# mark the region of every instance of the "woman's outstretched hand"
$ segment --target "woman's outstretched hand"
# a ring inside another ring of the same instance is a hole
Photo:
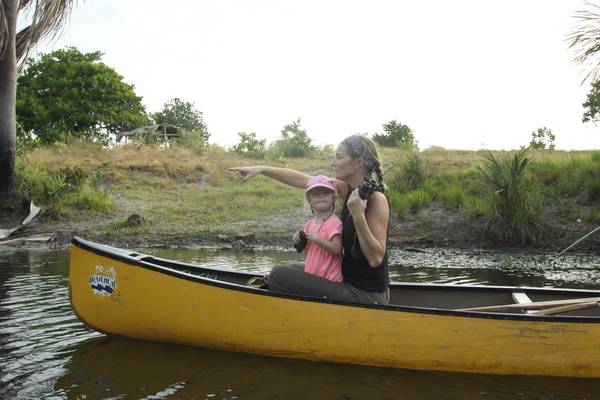
[[[247,167],[232,167],[227,170],[235,172],[238,177],[243,181],[245,181],[257,175],[261,172],[261,168],[258,166],[251,166]]]

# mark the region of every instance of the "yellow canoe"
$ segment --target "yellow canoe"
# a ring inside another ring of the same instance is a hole
[[[74,238],[72,242],[69,279],[71,303],[74,311],[87,326],[105,334],[283,357],[398,368],[500,374],[590,377],[600,377],[600,291],[540,288],[442,285],[400,283],[391,285],[391,305],[365,305],[337,302],[325,299],[276,293],[245,284],[256,274],[219,270],[159,258]]]

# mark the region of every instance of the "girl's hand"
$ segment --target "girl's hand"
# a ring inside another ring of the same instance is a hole
[[[353,218],[356,216],[365,214],[367,204],[367,200],[364,200],[360,197],[357,189],[354,189],[350,195],[347,202],[348,209]]]
[[[261,172],[261,167],[257,166],[251,166],[247,167],[232,167],[227,170],[235,172],[238,177],[243,181],[246,181],[251,178],[257,175]]]
[[[319,239],[320,238],[319,234],[318,234],[316,229],[315,229],[310,232],[307,233],[306,236],[309,241],[314,241]]]

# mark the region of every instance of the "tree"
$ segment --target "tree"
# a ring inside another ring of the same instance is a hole
[[[392,147],[400,147],[408,149],[413,149],[415,146],[414,136],[410,128],[406,125],[398,123],[395,119],[384,124],[383,125],[384,134],[375,133],[373,136],[373,140],[381,146]]]
[[[203,113],[194,108],[194,104],[177,98],[174,98],[163,105],[163,107],[161,111],[151,114],[152,119],[157,123],[168,123],[191,132],[201,133],[207,143],[210,135],[203,119]]]
[[[114,70],[101,62],[102,52],[83,53],[72,46],[43,55],[38,61],[29,60],[24,74],[18,78],[17,93],[17,121],[26,132],[33,131],[41,143],[46,144],[61,140],[65,135],[88,140],[92,139],[107,143],[110,134],[129,130],[150,123],[140,99],[135,93],[134,86],[123,82],[123,77]]]
[[[600,80],[593,83],[590,91],[587,96],[587,99],[583,106],[585,110],[582,121],[585,122],[598,122],[600,118]]]
[[[265,157],[266,139],[257,139],[255,132],[247,133],[243,132],[239,132],[240,142],[234,146],[233,145],[232,151],[238,154],[248,157],[257,159],[261,159]]]
[[[315,148],[312,144],[312,140],[308,136],[305,129],[300,128],[301,120],[299,117],[298,119],[287,125],[281,130],[281,138],[275,144],[275,148],[281,151],[284,157],[305,157],[311,154]]]
[[[74,3],[72,0],[0,0],[0,199],[5,199],[14,189],[14,176],[16,145],[16,97],[17,65],[26,58],[29,50],[40,40],[45,37],[55,35],[66,20]],[[31,23],[17,33],[17,21],[19,12],[24,12],[31,16]]]
[[[539,128],[535,131],[532,131],[531,136],[532,137],[529,146],[531,149],[538,150],[546,150],[544,149],[554,150],[555,146],[554,142],[555,136],[549,128],[543,127],[544,128]]]

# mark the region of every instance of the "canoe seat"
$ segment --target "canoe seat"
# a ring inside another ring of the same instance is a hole
[[[532,303],[532,300],[528,297],[526,293],[522,292],[512,292],[512,297],[515,303],[518,304],[525,304]]]
[[[251,278],[246,282],[246,286],[250,286],[256,288],[267,289],[268,287],[268,282],[265,276],[256,276]]]
[[[512,297],[515,303],[518,304],[527,304],[532,303],[532,300],[528,297],[526,293],[522,292],[512,292]],[[524,311],[527,315],[535,312],[531,310],[526,310]]]

